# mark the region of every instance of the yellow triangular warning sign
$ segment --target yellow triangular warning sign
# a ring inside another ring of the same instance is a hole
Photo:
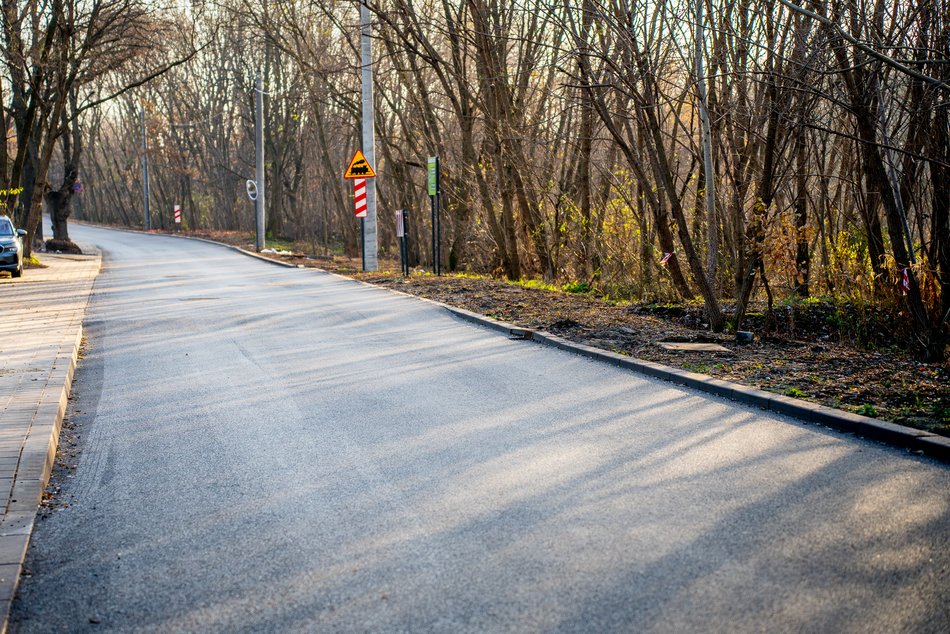
[[[361,151],[357,150],[349,164],[344,174],[345,179],[373,178],[377,175],[370,165]]]

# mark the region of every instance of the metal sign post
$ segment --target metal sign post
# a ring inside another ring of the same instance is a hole
[[[354,188],[354,200],[355,216],[360,219],[360,235],[362,270],[366,272],[367,257],[366,256],[366,221],[368,212],[367,205],[367,179],[363,178],[353,178]],[[348,175],[352,168],[352,164],[347,173]]]
[[[409,215],[407,210],[404,210],[404,221],[405,231],[404,240],[406,255],[406,276],[410,276],[411,272],[410,267],[410,244],[409,242],[410,238]]]
[[[396,233],[400,246],[401,271],[407,278],[410,274],[409,265],[408,242],[407,212],[404,208],[396,212]]]
[[[430,156],[427,162],[427,170],[428,176],[427,189],[431,203],[432,225],[432,241],[433,273],[441,276],[441,238],[440,187],[440,161],[438,156]]]

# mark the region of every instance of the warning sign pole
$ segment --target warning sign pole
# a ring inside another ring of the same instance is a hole
[[[355,216],[359,218],[367,218],[367,179],[354,179],[354,204]]]
[[[434,274],[441,276],[441,217],[440,200],[441,188],[439,155],[428,157],[427,166],[427,191],[430,197],[431,205],[432,251],[432,265]]]
[[[367,202],[366,185],[367,179],[363,178],[353,179],[354,187],[354,206],[355,216],[360,219],[360,246],[363,271],[366,271],[366,230]]]

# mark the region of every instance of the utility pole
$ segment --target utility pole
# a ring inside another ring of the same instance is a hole
[[[263,114],[263,91],[261,71],[257,70],[255,81],[255,134],[256,156],[256,177],[257,197],[255,201],[256,221],[256,246],[258,252],[265,248],[265,188],[264,155]]]
[[[145,109],[144,105],[140,109],[141,117],[142,157],[143,169],[143,188],[144,210],[144,224],[145,230],[151,230],[151,222],[149,198],[149,181],[148,152],[146,128]]]
[[[360,0],[361,48],[362,90],[362,151],[369,165],[376,171],[374,128],[374,120],[371,31],[369,0]],[[378,271],[377,250],[377,225],[376,178],[366,178],[367,214],[365,219],[364,250],[365,255],[364,270],[372,272]]]

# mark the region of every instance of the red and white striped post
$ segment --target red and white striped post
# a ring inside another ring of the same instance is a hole
[[[180,231],[182,219],[181,205],[174,205],[174,222],[176,226],[176,230]]]
[[[367,215],[367,202],[366,179],[354,179],[354,194],[355,216],[358,218],[365,218]]]
[[[363,263],[363,271],[377,271],[375,212],[375,191],[372,186],[372,182],[366,180],[375,178],[376,174],[370,163],[360,150],[357,150],[344,173],[344,178],[354,180],[354,200],[355,216],[360,219],[361,248]],[[367,249],[369,245],[371,252],[367,258]]]

